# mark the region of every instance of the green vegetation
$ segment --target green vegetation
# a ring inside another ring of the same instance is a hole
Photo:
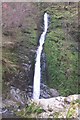
[[[34,103],[33,103],[28,106],[24,108],[18,112],[15,112],[18,117],[21,116],[19,117],[28,118],[33,118],[38,117],[36,116],[44,111],[41,107],[38,106]]]
[[[16,74],[20,73],[18,72],[23,72],[23,76],[25,74],[22,66],[23,62],[25,64],[30,64],[28,65],[32,64],[32,63],[34,59],[34,50],[36,49],[37,43],[37,32],[36,34],[37,30],[34,28],[36,28],[36,24],[34,22],[31,17],[29,17],[32,19],[31,20],[27,21],[31,23],[30,24],[29,26],[26,22],[26,26],[28,26],[24,29],[25,28],[18,28],[16,27],[12,28],[10,27],[8,31],[6,28],[4,32],[3,30],[3,45],[2,54],[3,52],[2,57],[2,70],[3,82],[2,80],[3,84],[3,97],[7,97],[7,91],[6,93],[7,89],[9,91],[10,84],[13,84],[14,81],[16,81]],[[25,78],[22,77],[22,78],[19,79],[24,79],[25,82]],[[26,77],[26,81],[28,78],[29,77]],[[5,34],[7,31],[7,35]],[[19,85],[21,86],[21,82]],[[12,34],[9,33],[11,32]],[[9,84],[6,83],[8,82]],[[14,75],[14,79],[13,77]],[[17,80],[18,82],[18,79]],[[16,85],[16,82],[15,83]]]
[[[71,103],[66,105],[67,106],[63,108],[65,109],[58,111],[60,112],[57,112],[53,113],[53,118],[56,120],[59,118],[68,118],[66,119],[71,118],[76,118],[76,117],[78,113],[78,108],[80,108],[80,100],[78,99],[76,100],[72,100]],[[27,106],[24,107],[26,108],[24,108],[19,111],[15,111],[15,113],[18,117],[27,118],[37,118],[42,114],[40,113],[44,113],[45,110],[41,108],[43,107],[41,107],[35,103],[33,103],[35,102],[31,103]]]
[[[70,33],[73,29],[71,25],[72,24],[74,23],[74,19],[76,19],[76,8],[70,8],[70,6],[67,6],[67,8],[68,10],[63,9],[64,5],[63,5],[58,9],[58,8],[54,6],[53,8],[47,8],[48,13],[50,13],[51,17],[51,22],[49,27],[49,31],[46,38],[45,47],[45,51],[47,59],[48,71],[49,80],[47,80],[47,85],[48,83],[49,87],[55,88],[59,91],[61,95],[66,96],[72,94],[78,93],[78,74],[77,76],[78,68],[78,53],[76,49],[78,44],[76,41],[77,40],[73,38],[73,36],[68,33],[69,31]],[[75,26],[75,29],[74,34],[76,34],[77,29]],[[66,28],[64,27],[68,24],[70,25],[66,27]],[[68,31],[67,30],[68,28]]]
[[[70,106],[67,113],[66,118],[73,118],[73,116],[76,116],[76,110],[78,112],[78,106],[79,108],[80,106],[80,100],[79,99],[72,101],[70,104]],[[76,109],[76,108],[77,108],[77,109]]]
[[[77,114],[78,114],[78,110],[80,107],[80,100],[78,98],[77,100],[73,100],[70,104],[68,108],[68,106],[64,108],[65,109],[61,112],[62,111],[58,112],[55,112],[53,116],[54,116],[54,118],[68,118],[66,119],[70,118],[68,119],[72,118],[76,118]],[[64,116],[65,116],[66,117],[64,117]]]

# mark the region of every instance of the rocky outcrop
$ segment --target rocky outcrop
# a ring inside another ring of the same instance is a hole
[[[46,99],[32,100],[32,102],[37,103],[37,105],[43,108],[45,112],[43,112],[37,117],[44,118],[54,118],[52,117],[57,118],[79,118],[80,116],[80,99],[79,101],[80,95],[78,95],[74,94],[76,95],[71,95],[67,97],[63,97],[61,96],[52,98]]]
[[[13,117],[14,115],[14,111],[18,110],[19,108],[20,110],[30,103],[31,98],[32,100],[33,94],[33,87],[29,85],[28,88],[27,88],[24,90],[20,90],[20,89],[13,86],[11,86],[10,91],[10,93],[8,93],[8,98],[4,100],[3,101],[2,112],[0,113],[3,113],[3,116],[10,114],[11,117],[13,113]],[[48,88],[47,86],[42,83],[41,84],[41,92],[40,90],[41,93],[40,98],[46,99],[44,98],[49,98],[57,96],[59,96],[59,94],[57,90]]]
[[[41,87],[40,94],[41,92],[40,96],[41,100],[43,98],[47,99],[48,98],[55,97],[59,96],[59,92],[55,89],[50,88],[45,85],[46,84],[41,83]]]
[[[23,117],[28,118],[26,117],[31,118],[79,118],[80,116],[80,95],[78,94],[71,95],[67,97],[60,96],[48,98],[46,100],[45,98],[33,100],[31,96],[32,96],[32,88],[33,87],[29,86],[29,89],[25,91],[20,91],[20,90],[13,87],[11,87],[10,94],[11,95],[9,99],[3,100],[3,106],[2,106],[3,111],[2,111],[3,113],[3,117],[20,117],[25,118]],[[58,92],[52,89],[50,90],[53,91],[54,91],[53,94],[57,92],[56,96],[57,94],[58,96]],[[26,95],[26,92],[28,92],[28,95]],[[43,98],[45,95],[46,94],[43,94]],[[48,95],[49,97],[49,94]]]

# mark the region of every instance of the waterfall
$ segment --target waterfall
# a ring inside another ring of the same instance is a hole
[[[45,37],[47,32],[48,26],[48,15],[46,12],[44,15],[44,30],[40,37],[39,41],[39,45],[36,53],[37,54],[36,59],[35,68],[34,77],[33,90],[33,99],[39,99],[40,93],[40,83],[41,73],[40,69],[41,71],[40,66],[40,60],[43,47],[44,41],[45,41]]]

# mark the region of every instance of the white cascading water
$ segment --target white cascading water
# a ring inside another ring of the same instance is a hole
[[[47,32],[48,26],[48,15],[46,12],[44,15],[44,30],[42,34],[41,35],[39,42],[39,46],[37,50],[37,54],[36,58],[35,69],[34,78],[33,91],[33,99],[39,99],[40,93],[40,80],[41,76],[40,65],[40,60],[43,47],[44,41],[45,41],[45,37]]]

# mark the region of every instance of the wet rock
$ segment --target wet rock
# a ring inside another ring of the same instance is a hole
[[[29,85],[27,89],[27,93],[26,91],[28,99],[32,99],[33,95],[33,87]]]
[[[2,113],[2,118],[16,118],[15,114],[14,113],[10,111],[6,111],[5,113]]]
[[[47,69],[46,56],[44,51],[44,47],[41,55],[41,82],[48,80],[47,79]]]
[[[9,117],[7,118],[11,117],[15,117],[15,112],[14,111],[18,110],[19,106],[20,106],[19,102],[17,102],[13,100],[10,99],[12,98],[4,100],[3,99],[2,104],[1,113],[4,119],[5,118]]]
[[[56,89],[52,89],[48,88],[45,84],[41,83],[40,90],[40,100],[42,98],[46,98],[44,99],[48,98],[55,97],[59,96],[59,94],[57,90]],[[25,90],[26,92],[26,96],[31,99],[33,98],[33,86],[29,85],[27,89]]]
[[[52,96],[56,97],[59,96],[59,92],[55,89],[50,88],[51,97]]]
[[[42,83],[41,84],[40,97],[41,98],[48,98],[55,97],[59,96],[59,94],[57,90],[55,89],[49,88],[45,85]]]
[[[1,102],[4,102],[2,104],[2,108],[0,109],[2,109],[1,113],[3,113],[3,116],[4,118],[9,116],[10,117],[17,117],[14,115],[16,110],[17,112],[18,110],[23,108],[24,106],[28,104],[28,101],[29,99],[26,92],[28,90],[23,91],[18,88],[17,88],[13,86],[11,86],[10,91],[11,92],[7,94],[9,94],[9,98],[7,98]]]
[[[13,88],[15,87],[11,87],[10,93],[13,100],[14,100],[21,103],[23,106],[24,104],[19,93],[20,93],[20,90],[18,89]]]
[[[59,96],[59,94],[57,90],[56,89],[52,89],[48,88],[45,84],[41,83],[40,88],[40,99],[43,98],[47,99],[48,98],[55,97]],[[29,85],[27,89],[27,96],[30,98],[34,97],[33,96],[33,86],[31,86]]]
[[[30,52],[35,53],[36,53],[36,50],[31,49]]]
[[[32,92],[28,92],[27,95],[29,98],[32,98],[33,96]]]
[[[22,67],[26,70],[24,71],[30,71],[31,65],[31,64],[22,63]]]
[[[49,94],[45,91],[43,89],[39,91],[41,92],[40,98],[50,98],[50,94]]]

